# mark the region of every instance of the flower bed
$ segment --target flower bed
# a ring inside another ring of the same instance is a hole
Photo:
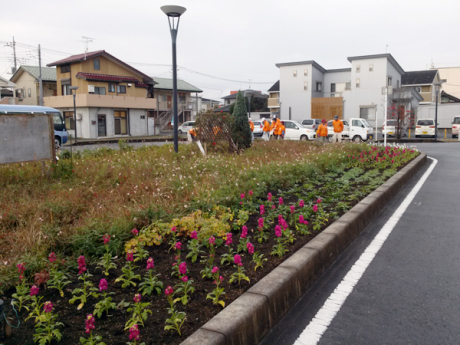
[[[255,189],[235,190],[238,200],[229,205],[210,206],[206,203],[187,215],[167,221],[162,219],[154,220],[140,230],[132,229],[130,240],[125,243],[125,253],[114,259],[111,247],[117,236],[103,234],[96,240],[103,249],[97,263],[88,264],[84,255],[73,261],[75,269],[68,271],[58,258],[62,254],[49,253],[47,274],[51,277],[45,285],[30,287],[25,280],[24,274],[27,264],[18,266],[16,275],[17,289],[16,302],[21,303],[20,320],[30,317],[4,344],[33,344],[34,335],[45,336],[50,329],[60,331],[63,344],[76,344],[82,336],[87,339],[100,336],[106,344],[139,344],[142,340],[149,344],[179,343],[270,271],[396,172],[417,155],[417,151],[404,148],[378,147],[351,145],[320,147],[322,155],[331,155],[329,160],[338,163],[333,165],[317,159],[315,172],[277,188],[260,191]],[[286,165],[277,169],[293,174]],[[34,328],[34,319],[44,325]],[[304,162],[290,168],[299,170]],[[58,314],[61,325],[54,318]]]

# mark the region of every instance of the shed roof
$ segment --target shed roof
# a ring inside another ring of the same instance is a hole
[[[10,80],[14,82],[18,80],[22,73],[27,72],[33,77],[38,80],[39,79],[40,71],[40,67],[38,66],[20,66],[18,69],[11,78]],[[42,79],[42,81],[47,81],[56,82],[56,69],[54,68],[45,67],[41,67]]]
[[[173,90],[173,81],[172,79],[164,78],[152,77],[157,84],[154,89]],[[203,92],[202,90],[187,82],[183,80],[178,79],[177,82],[177,90],[179,91],[194,92],[199,92],[199,93]]]

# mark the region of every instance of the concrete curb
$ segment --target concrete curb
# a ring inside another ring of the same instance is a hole
[[[427,161],[427,153],[422,153],[418,157],[360,202],[344,215],[309,242],[220,312],[184,341],[180,345],[249,345],[258,344],[270,330],[287,312],[372,220]]]

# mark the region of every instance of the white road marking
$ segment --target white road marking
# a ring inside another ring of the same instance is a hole
[[[318,343],[349,295],[364,273],[402,216],[437,164],[437,160],[431,157],[427,157],[433,160],[432,164],[386,223],[363,253],[324,304],[322,308],[317,313],[313,319],[300,335],[293,345],[315,345]]]

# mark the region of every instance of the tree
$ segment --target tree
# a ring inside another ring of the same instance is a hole
[[[247,111],[246,104],[244,97],[240,90],[238,93],[233,111],[233,115],[234,119],[232,127],[232,136],[233,142],[237,145],[239,149],[244,148],[249,148],[251,145],[251,133],[249,124]]]
[[[394,88],[391,102],[391,106],[387,109],[388,113],[388,119],[397,120],[395,128],[396,132],[396,138],[401,140],[401,138],[409,126],[413,125],[414,118],[414,114],[411,108],[411,102],[413,99],[412,94],[410,89],[406,88]]]

